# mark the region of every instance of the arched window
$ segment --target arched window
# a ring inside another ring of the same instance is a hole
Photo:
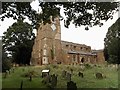
[[[84,58],[83,59],[82,57],[81,62],[84,63]]]

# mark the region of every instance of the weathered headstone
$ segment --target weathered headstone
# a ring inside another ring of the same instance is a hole
[[[12,68],[12,73],[14,73],[15,69],[16,68]]]
[[[71,73],[72,75],[73,73],[73,69],[70,69]]]
[[[32,81],[32,74],[30,73],[29,77],[29,81]]]
[[[78,76],[83,78],[84,77],[82,72],[80,72],[79,71]]]
[[[52,88],[53,88],[57,86],[57,76],[54,74],[53,73],[51,82]]]
[[[9,70],[6,70],[6,73],[9,74]]]
[[[62,77],[66,77],[66,73],[67,73],[64,69],[62,72]]]
[[[103,77],[102,73],[96,73],[96,78],[99,79],[103,79]]]
[[[46,76],[46,83],[50,83],[51,81],[51,75],[47,75],[49,76]]]
[[[4,73],[4,78],[8,77],[7,76],[7,72]]]
[[[50,71],[51,70],[42,70],[42,78],[48,76]]]
[[[75,83],[72,81],[68,82],[67,83],[67,90],[77,90],[77,88],[76,83]]]
[[[9,75],[11,72],[11,68],[9,71]]]
[[[67,81],[70,82],[71,80],[71,74],[69,73],[67,73],[66,76]]]

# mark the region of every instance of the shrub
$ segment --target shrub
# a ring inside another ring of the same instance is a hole
[[[2,65],[2,72],[5,72],[6,70],[10,70],[12,66],[11,63],[11,61],[9,60],[3,60]]]

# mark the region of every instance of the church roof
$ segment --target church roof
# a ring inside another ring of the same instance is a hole
[[[87,55],[94,55],[92,56],[97,55],[90,52],[86,52],[76,51],[69,51],[66,53],[70,54],[74,54]]]

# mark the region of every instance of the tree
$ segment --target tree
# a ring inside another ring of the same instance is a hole
[[[3,48],[2,51],[2,72],[6,72],[7,69],[8,71],[11,67],[11,61],[10,61],[8,57],[7,59],[7,54],[5,52]]]
[[[32,30],[32,26],[29,24],[25,22],[22,21],[24,20],[19,20],[7,29],[7,32],[4,32],[3,41],[3,47],[5,51],[5,52],[9,52],[7,54],[10,56],[11,55],[13,59],[13,62],[20,64],[29,64],[30,62],[31,55],[32,49],[33,44],[35,36]]]
[[[120,21],[120,17],[111,27],[110,26],[106,35],[106,38],[104,39],[105,43],[104,53],[105,57],[108,62],[113,63],[120,64],[120,26],[119,25]]]
[[[104,20],[106,21],[111,18],[111,19],[113,18],[113,14],[117,11],[118,11],[119,4],[120,3],[111,1],[109,2],[97,2],[97,0],[96,1],[96,2],[63,2],[40,2],[39,5],[41,7],[42,11],[42,13],[38,13],[31,8],[30,3],[31,2],[10,2],[12,3],[4,2],[2,4],[2,9],[3,7],[2,13],[1,20],[4,20],[5,17],[13,17],[13,19],[24,18],[25,18],[26,15],[32,22],[32,26],[33,24],[34,28],[38,28],[40,22],[44,21],[44,24],[49,22],[50,24],[50,19],[49,19],[52,14],[53,18],[59,16],[62,18],[60,19],[64,19],[64,24],[67,29],[71,22],[76,26],[86,25],[85,26],[87,27],[85,28],[86,30],[90,29],[88,27],[91,27],[97,25],[101,26],[104,24],[100,21]],[[63,18],[62,15],[60,15],[60,6],[63,6],[64,10],[64,14],[66,15],[66,18]]]

